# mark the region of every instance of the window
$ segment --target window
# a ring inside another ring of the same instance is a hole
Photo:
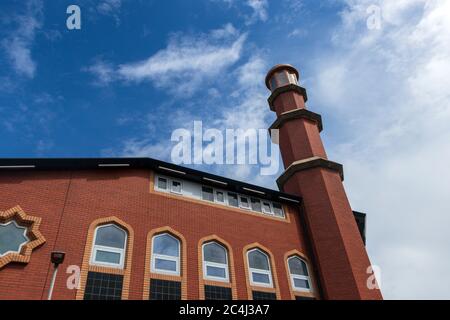
[[[202,199],[207,201],[214,202],[213,188],[204,186],[202,188]]]
[[[252,292],[253,298],[253,300],[276,300],[276,294],[274,293],[266,292],[254,291]]]
[[[273,91],[278,88],[281,87],[285,86],[289,84],[293,84],[297,85],[298,83],[297,77],[295,73],[288,71],[284,70],[274,74],[270,80],[270,83],[271,91]]]
[[[224,192],[220,191],[216,191],[216,201],[220,203],[225,203],[225,196]]]
[[[171,185],[171,192],[181,194],[182,192],[182,185],[180,181],[172,180]]]
[[[284,217],[284,213],[282,207],[282,205],[278,203],[273,203],[273,211],[275,215],[276,216],[280,217]]]
[[[292,84],[298,84],[297,77],[294,73],[290,72],[288,74],[289,82]]]
[[[95,232],[93,249],[91,257],[91,264],[105,266],[107,267],[124,268],[127,234],[124,230],[113,224],[107,224],[109,225],[98,226]]]
[[[272,77],[270,81],[271,90],[273,91],[274,90],[277,88],[276,78],[274,77]]]
[[[277,78],[278,86],[279,87],[285,86],[285,85],[289,84],[289,82],[288,75],[286,71],[284,71],[276,73],[275,77]]]
[[[295,291],[304,291],[309,292],[311,291],[311,287],[309,274],[306,262],[297,256],[293,256],[288,259],[288,263],[291,282],[292,286]]]
[[[205,285],[205,300],[232,300],[232,292],[231,288],[216,286]]]
[[[162,190],[167,190],[167,185],[168,183],[166,178],[158,177],[157,183],[157,187]]]
[[[246,209],[250,209],[250,206],[248,198],[243,196],[240,196],[239,198],[240,202],[239,200],[240,207]]]
[[[22,248],[29,240],[27,236],[27,228],[20,226],[13,220],[7,223],[0,224],[0,257],[4,256],[9,253],[20,253]]]
[[[229,191],[228,196],[228,204],[231,206],[236,207],[240,206],[238,204],[238,198],[237,194],[233,193],[230,193]]]
[[[262,204],[262,212],[266,214],[272,214],[270,202],[263,201]]]
[[[253,249],[247,253],[249,269],[250,277],[250,284],[257,286],[269,287],[273,287],[272,277],[269,259],[265,253],[258,249]]]
[[[152,272],[166,274],[176,275],[180,275],[180,243],[178,239],[167,233],[163,233],[165,234],[160,234],[153,237],[152,246],[152,262],[151,268]]]
[[[176,281],[172,281],[156,279],[150,279],[150,300],[181,300],[181,283]]]
[[[254,211],[261,212],[262,210],[261,205],[261,201],[259,199],[255,198],[251,198],[251,209]]]
[[[102,273],[94,272],[89,272],[87,278],[86,286],[84,296],[84,300],[120,300],[122,296],[123,279],[123,275],[118,275]]]
[[[176,179],[158,174],[155,177],[155,190],[163,192],[181,195],[187,197],[219,204],[226,206],[243,209],[274,216],[280,218],[285,218],[282,205],[278,203],[274,203],[267,199],[263,199],[255,195],[247,195],[221,189],[217,189],[213,186],[199,184],[194,182],[185,182],[184,180]]]
[[[203,245],[203,274],[205,279],[220,281],[229,282],[228,259],[227,254],[227,250],[221,245],[215,242],[210,242]]]

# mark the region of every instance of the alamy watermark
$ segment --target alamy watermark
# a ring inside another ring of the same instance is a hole
[[[66,10],[66,13],[70,15],[67,18],[66,23],[67,29],[72,30],[80,30],[81,28],[81,10],[79,6],[77,5],[69,5]]]
[[[380,6],[374,5],[370,5],[367,9],[366,11],[369,16],[368,17],[366,21],[367,28],[370,30],[379,30],[381,29],[382,15],[382,11]]]
[[[367,268],[366,273],[369,275],[366,282],[367,288],[370,290],[381,290],[381,270],[380,266],[372,265]]]
[[[176,164],[182,164],[189,165],[194,164],[237,165],[259,165],[261,175],[274,175],[278,172],[280,164],[279,159],[278,145],[279,141],[279,130],[271,130],[270,139],[267,129],[227,129],[223,130],[215,129],[209,129],[203,130],[203,125],[202,121],[194,121],[193,126],[193,132],[183,128],[179,128],[173,131],[171,137],[171,141],[176,143],[171,150],[171,161]]]

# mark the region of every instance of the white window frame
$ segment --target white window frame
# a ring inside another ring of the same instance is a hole
[[[272,202],[270,201],[262,200],[261,203],[262,213],[265,214],[270,215],[274,215],[272,204]],[[267,203],[269,206],[269,211],[266,211],[264,207],[264,203]]]
[[[164,192],[169,192],[171,184],[170,183],[170,179],[166,178],[168,177],[159,176],[160,175],[156,176],[155,187],[158,190]],[[159,179],[165,179],[166,181],[166,189],[163,189],[159,187]]]
[[[311,280],[309,275],[310,273],[309,269],[308,264],[305,260],[300,257],[296,255],[288,258],[288,264],[290,279],[293,290],[299,292],[312,292],[312,285]],[[291,271],[289,262],[291,259],[295,259],[295,258],[299,259],[305,263],[308,275],[309,276],[299,275],[293,274]],[[309,289],[295,286],[295,282],[294,279],[302,280],[306,280],[307,281],[309,285]]]
[[[181,244],[180,240],[169,233],[165,232],[153,236],[152,241],[152,246],[151,251],[152,249],[151,262],[151,269],[152,273],[181,276],[180,275],[180,262],[181,248]],[[154,246],[155,240],[158,236],[159,237],[165,235],[167,235],[171,237],[177,241],[178,243],[178,256],[176,257],[159,254],[154,253]],[[156,268],[156,259],[166,260],[170,261],[174,261],[176,264],[176,270],[174,271]]]
[[[211,186],[202,184],[194,184],[201,189],[195,191],[200,192],[200,196],[196,192],[195,196],[185,193],[184,188],[184,181],[180,179],[176,179],[158,174],[155,177],[154,189],[161,192],[169,193],[194,198],[206,202],[215,203],[233,208],[240,208],[238,209],[249,211],[274,217],[281,219],[286,219],[286,215],[283,204],[279,202],[277,202],[281,207],[281,216],[275,215],[275,210],[273,205],[275,202],[259,197],[254,197],[239,193],[227,190],[217,189]],[[213,201],[203,199],[203,187],[211,188],[213,191]],[[261,211],[253,210],[251,200],[252,198],[259,199],[261,206]],[[158,185],[159,178],[167,180],[167,189],[161,189]],[[237,206],[230,205],[230,193],[237,196]],[[182,190],[179,192],[174,191],[172,187],[173,182],[179,182]],[[217,195],[218,192],[222,192],[224,196],[224,201],[219,201]],[[264,202],[269,204],[270,208],[270,212],[265,209],[263,204]],[[247,199],[247,206],[243,205],[242,198]]]
[[[214,201],[219,204],[227,205],[228,204],[227,199],[227,192],[223,191],[224,190],[214,189]],[[217,197],[217,193],[222,193],[223,195],[223,201],[219,201]]]
[[[23,235],[26,239],[26,241],[21,244],[18,249],[18,251],[10,250],[4,253],[5,254],[0,254],[0,257],[3,257],[11,253],[20,253],[24,245],[26,245],[30,240],[28,236],[27,235],[28,229],[25,227],[18,225],[16,221],[14,220],[12,220],[6,223],[0,223],[1,225],[6,226],[12,223],[13,224],[14,224],[16,228],[21,229],[23,229]]]
[[[201,200],[207,202],[211,203],[215,203],[216,201],[216,197],[215,193],[217,191],[212,187],[205,185],[201,185],[201,190],[200,188],[201,194]],[[208,200],[203,198],[203,188],[208,188],[212,190],[212,201]]]
[[[239,199],[240,195],[238,193],[232,192],[227,192],[227,205],[233,208],[240,208],[240,204],[239,201],[240,201]],[[231,205],[230,202],[229,198],[229,193],[234,194],[232,195],[236,195],[237,199],[236,198],[237,202],[237,206]]]
[[[286,218],[285,211],[283,207],[283,204],[278,202],[276,203],[279,204],[281,208],[282,216],[279,216],[275,214],[275,209],[273,205],[275,203],[271,202],[271,207],[273,215],[274,216],[278,218],[282,218],[284,219]]]
[[[128,232],[115,224],[111,223],[109,224],[97,226],[94,232],[94,238],[91,253],[90,264],[93,265],[109,267],[120,269],[124,269],[125,261],[125,255],[127,247],[128,236]],[[124,244],[124,248],[117,248],[99,245],[95,245],[99,228],[109,227],[107,226],[112,226],[117,228],[124,232],[125,234]],[[119,264],[112,263],[100,261],[96,261],[96,257],[97,251],[101,251],[120,254]]]
[[[169,188],[170,193],[178,194],[182,195],[183,193],[183,182],[181,180],[175,179],[170,179],[170,183]],[[180,184],[180,191],[178,192],[179,191],[174,191],[173,188],[173,182],[176,182]]]
[[[238,195],[238,203],[240,208],[247,210],[251,210],[251,207],[250,198],[246,196],[239,194]],[[245,198],[247,199],[247,203],[248,207],[244,206],[242,200],[240,199]]]
[[[206,280],[210,280],[224,282],[228,283],[230,282],[229,277],[229,268],[228,251],[226,247],[215,241],[209,241],[211,242],[204,243],[202,246],[202,251],[203,273],[203,278]],[[214,243],[218,245],[224,249],[226,254],[226,262],[225,264],[213,262],[206,261],[204,256],[204,249],[206,245],[210,244]],[[213,276],[209,276],[207,273],[207,267],[209,266],[224,269],[225,269],[225,278]]]
[[[262,208],[262,204],[263,200],[259,198],[255,197],[250,197],[250,207],[251,211],[262,214],[263,213]],[[254,199],[258,200],[261,208],[261,211],[254,210],[252,204],[252,199]]]
[[[253,286],[261,287],[274,288],[273,283],[271,265],[270,257],[264,252],[261,250],[257,248],[247,251],[247,262],[249,271],[249,275],[250,283]],[[269,270],[260,269],[252,268],[250,266],[249,254],[254,251],[258,251],[266,256],[268,262]],[[259,282],[253,280],[253,273],[257,273],[261,274],[268,275],[269,281],[269,283]]]
[[[162,192],[183,195],[183,181],[179,179],[176,179],[161,175],[155,175],[155,190]],[[158,181],[160,178],[165,179],[167,182],[167,189],[163,189],[159,187],[158,182]],[[181,183],[180,184],[180,192],[174,191],[172,187],[172,183],[175,182]]]

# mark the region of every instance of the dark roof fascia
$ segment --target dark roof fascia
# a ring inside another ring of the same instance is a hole
[[[132,158],[129,157],[125,158],[0,158],[0,172],[7,170],[47,170],[51,171],[58,170],[76,170],[111,169],[116,168],[150,169],[165,175],[178,177],[203,184],[212,186],[252,196],[268,199],[275,201],[293,204],[297,204],[301,202],[301,198],[295,195],[277,191],[235,180],[189,168],[150,158]],[[223,182],[220,184],[213,181],[215,181]],[[256,192],[247,190],[248,189],[257,191]]]

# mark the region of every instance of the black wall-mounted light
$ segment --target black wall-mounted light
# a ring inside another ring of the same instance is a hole
[[[65,252],[57,251],[53,251],[55,252],[51,252],[51,263],[53,264],[54,268],[52,279],[50,285],[48,297],[48,301],[52,299],[52,295],[56,279],[57,272],[58,270],[58,266],[64,262],[65,254]]]
[[[57,266],[63,263],[64,261],[65,256],[65,252],[61,252],[57,251],[51,253],[51,261],[56,269],[57,267]]]

